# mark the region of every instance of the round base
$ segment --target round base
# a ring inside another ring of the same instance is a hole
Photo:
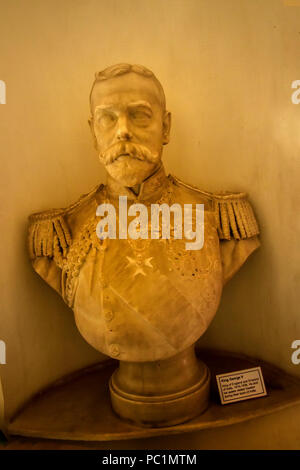
[[[154,395],[150,396],[144,395],[139,395],[123,391],[118,387],[116,377],[119,370],[115,371],[110,380],[109,384],[112,406],[116,414],[123,419],[144,427],[160,427],[171,426],[182,423],[191,419],[204,412],[208,406],[209,402],[210,378],[210,373],[208,368],[204,363],[201,363],[201,379],[192,386],[178,392],[165,395]]]

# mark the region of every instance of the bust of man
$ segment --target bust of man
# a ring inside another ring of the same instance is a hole
[[[77,327],[85,339],[99,351],[120,361],[119,367],[110,380],[110,390],[113,408],[123,418],[145,426],[160,426],[171,425],[187,420],[204,410],[208,405],[209,372],[204,364],[197,360],[194,353],[194,345],[208,327],[218,308],[223,286],[236,272],[259,245],[257,236],[259,231],[252,209],[245,193],[209,193],[184,183],[175,177],[166,175],[162,162],[162,149],[169,141],[171,120],[162,86],[151,71],[140,65],[118,64],[97,73],[90,96],[91,116],[89,123],[100,160],[107,172],[107,184],[101,184],[70,206],[30,215],[29,250],[34,269],[52,287],[56,290],[73,310]],[[97,207],[112,204],[115,208],[119,224],[124,215],[120,209],[125,199],[129,205],[140,204],[148,210],[154,205],[169,207],[199,204],[203,209],[204,242],[201,249],[186,250],[185,240],[173,237],[177,221],[170,219],[170,235],[162,237],[162,222],[157,236],[98,238],[96,230],[100,215],[96,215]]]

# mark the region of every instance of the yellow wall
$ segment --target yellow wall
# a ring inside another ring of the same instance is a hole
[[[7,343],[7,364],[0,367],[8,416],[31,394],[63,374],[98,360],[102,356],[85,343],[77,331],[72,314],[59,297],[33,271],[28,260],[25,243],[27,215],[34,211],[67,205],[104,179],[104,173],[98,162],[87,124],[89,115],[88,96],[95,71],[118,62],[142,63],[155,72],[165,88],[168,107],[173,113],[172,138],[164,153],[166,169],[188,182],[207,190],[244,190],[249,193],[259,219],[262,232],[262,247],[227,287],[219,311],[210,328],[201,341],[201,345],[232,350],[260,357],[300,376],[300,367],[291,363],[291,342],[300,338],[299,289],[300,272],[299,227],[299,157],[300,143],[299,120],[300,106],[291,103],[291,83],[300,78],[300,6],[288,6],[298,2],[271,0],[29,0],[0,0],[0,77],[7,85],[7,104],[0,106],[1,192],[1,277],[0,338]],[[248,423],[230,428],[193,436],[194,447],[209,447],[220,441],[229,448],[239,447],[242,426],[249,446],[255,440],[253,435],[268,435],[268,448],[279,448],[283,441],[290,448],[300,448],[300,427],[289,428],[288,411],[257,421],[257,426]],[[275,430],[283,426],[285,441],[280,440]],[[300,422],[299,406],[292,416]]]

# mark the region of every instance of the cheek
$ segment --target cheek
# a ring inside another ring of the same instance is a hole
[[[96,128],[95,130],[95,134],[96,138],[99,148],[104,149],[108,146],[112,138],[111,133],[100,131],[100,130]]]
[[[162,144],[163,133],[162,132],[162,126],[157,125],[153,125],[146,128],[139,128],[136,135],[138,135],[141,141],[145,143],[151,144],[156,147]]]

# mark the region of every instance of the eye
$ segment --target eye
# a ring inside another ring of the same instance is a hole
[[[103,128],[106,129],[113,126],[115,123],[117,119],[116,115],[112,113],[108,112],[106,112],[99,115],[99,117],[97,119],[98,124]]]
[[[130,116],[131,120],[137,125],[142,126],[146,126],[150,123],[151,119],[152,116],[150,112],[145,111],[141,110],[133,110],[132,112],[131,110]]]

